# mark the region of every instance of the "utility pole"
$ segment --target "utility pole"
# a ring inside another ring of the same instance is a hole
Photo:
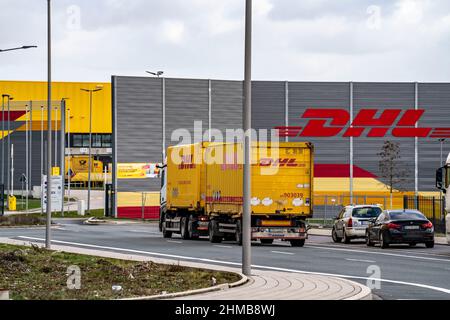
[[[46,247],[49,251],[51,248],[51,227],[52,203],[51,199],[52,191],[51,181],[52,171],[52,74],[51,61],[52,55],[51,32],[51,0],[47,0],[47,13],[48,50],[48,84],[47,105],[48,111],[47,150],[48,155],[47,156],[47,213],[46,236]]]
[[[252,190],[251,186],[252,136],[251,132],[252,126],[252,121],[251,117],[252,113],[252,103],[251,99],[252,91],[252,0],[246,0],[246,12],[245,35],[245,70],[244,93],[244,107],[243,114],[244,136],[244,165],[243,188],[243,206],[242,229],[242,241],[243,245],[242,264],[242,270],[244,275],[251,276],[251,215],[252,211],[251,204],[251,196]]]

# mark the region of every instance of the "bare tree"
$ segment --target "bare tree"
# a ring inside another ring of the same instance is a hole
[[[381,175],[381,178],[385,181],[389,188],[391,200],[391,210],[393,206],[393,196],[394,190],[402,190],[404,186],[408,179],[409,171],[401,164],[401,160],[400,147],[399,143],[395,143],[390,141],[386,141],[383,146],[381,153],[378,154],[380,157],[379,167]]]

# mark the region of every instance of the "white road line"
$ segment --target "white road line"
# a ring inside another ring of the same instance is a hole
[[[270,270],[284,272],[327,276],[343,278],[349,279],[366,280],[383,282],[387,283],[404,285],[422,288],[440,292],[450,295],[450,289],[427,285],[423,284],[400,281],[384,279],[377,279],[366,277],[337,274],[313,272],[291,269],[266,266],[253,265],[252,267],[257,269]],[[99,249],[141,254],[170,258],[197,261],[208,263],[238,266],[242,266],[241,263],[230,262],[224,261],[193,257],[158,253],[136,250],[111,247],[86,244],[53,240],[52,243]],[[32,241],[37,241],[44,242],[46,239],[21,236],[16,238]]]
[[[183,242],[179,241],[168,240],[167,242],[169,243],[178,244],[183,244]]]
[[[222,248],[228,249],[232,249],[235,248],[231,246],[217,245],[213,245],[213,247]]]
[[[310,248],[326,250],[335,251],[340,251],[354,253],[359,253],[377,255],[391,256],[398,257],[413,259],[436,261],[450,263],[450,259],[445,259],[426,257],[407,255],[398,254],[383,252],[365,251],[361,250],[349,249],[339,248],[329,247],[318,245],[313,244],[309,244],[305,247]]]
[[[355,262],[370,263],[376,263],[376,261],[368,260],[352,259],[344,259],[351,262]]]
[[[270,251],[275,254],[290,255],[296,255],[293,253],[279,251]]]

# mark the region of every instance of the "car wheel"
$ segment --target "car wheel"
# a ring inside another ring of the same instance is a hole
[[[274,241],[273,239],[262,239],[260,240],[262,244],[267,245],[271,245],[275,242]]]
[[[426,243],[426,247],[429,249],[431,249],[435,247],[435,243],[433,240],[432,242],[428,242]]]
[[[187,240],[191,239],[190,238],[188,230],[188,222],[187,217],[182,217],[180,223],[180,232],[182,239]]]
[[[411,243],[408,245],[412,248],[416,247],[418,245],[415,243]]]
[[[294,240],[290,241],[292,247],[304,247],[306,242],[305,240]]]
[[[373,243],[370,237],[370,233],[367,233],[366,236],[366,243],[368,247],[373,247],[375,246],[374,241]]]
[[[387,240],[385,235],[384,232],[381,232],[380,237],[381,248],[385,249],[388,248],[389,248],[389,244],[388,240]]]
[[[345,244],[350,244],[351,242],[351,238],[347,236],[346,230],[344,228],[343,233],[343,239]]]
[[[335,243],[340,243],[342,242],[342,238],[338,237],[337,232],[335,228],[333,228],[332,233],[332,238]]]

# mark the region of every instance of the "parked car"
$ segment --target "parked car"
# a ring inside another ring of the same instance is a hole
[[[347,244],[351,242],[352,239],[364,239],[366,236],[367,227],[369,226],[371,219],[377,218],[382,212],[382,208],[377,205],[360,205],[358,206],[348,206],[342,209],[336,219],[332,232],[332,238],[335,243],[339,243],[343,241]]]
[[[402,211],[384,211],[377,219],[372,221],[371,225],[367,228],[366,241],[368,246],[373,246],[379,242],[382,248],[388,248],[390,244],[409,244],[410,246],[414,246],[420,243],[425,244],[427,248],[433,248],[435,244],[435,233],[433,224],[419,211],[409,210]]]

